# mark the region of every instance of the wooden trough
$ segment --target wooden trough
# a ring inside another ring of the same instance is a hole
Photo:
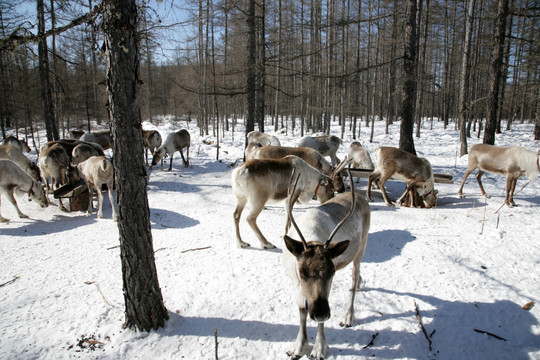
[[[434,182],[436,183],[440,183],[453,184],[453,176],[450,174],[435,173],[434,176]],[[351,175],[354,177],[367,178],[372,174],[373,170],[374,169],[363,169],[351,168]]]
[[[83,179],[76,183],[70,183],[59,188],[54,191],[54,198],[58,199],[63,198],[69,198],[71,211],[87,211],[90,198],[90,194],[86,183]]]

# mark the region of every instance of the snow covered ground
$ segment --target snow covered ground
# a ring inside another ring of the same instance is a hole
[[[246,210],[240,224],[244,240],[253,244],[250,249],[236,249],[233,221],[234,200],[230,184],[231,164],[241,164],[243,141],[241,126],[221,140],[220,162],[216,160],[216,146],[205,144],[192,124],[191,168],[184,168],[177,153],[171,172],[154,169],[149,178],[148,193],[157,270],[165,304],[171,316],[164,328],[146,334],[122,329],[124,310],[117,224],[111,221],[111,211],[107,197],[102,220],[81,212],[65,213],[58,209],[56,200],[45,210],[19,197],[20,208],[31,217],[20,220],[7,200],[2,205],[2,214],[12,221],[0,225],[0,359],[215,359],[215,334],[217,330],[219,359],[284,359],[298,332],[298,312],[293,297],[291,283],[282,270],[281,261],[285,215],[283,205],[269,205],[257,219],[262,232],[279,248],[263,251],[245,220]],[[484,200],[472,175],[464,188],[465,199],[456,195],[468,158],[459,158],[459,135],[452,126],[446,130],[436,121],[433,130],[425,129],[415,143],[418,154],[429,159],[436,172],[453,174],[455,184],[435,184],[440,194],[437,206],[432,209],[386,207],[378,190],[373,190],[372,219],[366,255],[362,263],[363,288],[356,298],[356,326],[340,328],[351,280],[350,267],[336,273],[330,298],[332,317],[325,325],[330,359],[540,359],[540,305],[524,311],[524,304],[540,300],[540,181],[532,182],[515,196],[517,208],[503,207],[505,177],[488,174],[483,182],[492,199]],[[513,130],[497,136],[497,145],[521,145],[537,152],[539,144],[532,139],[532,125],[515,125]],[[371,151],[381,145],[398,146],[399,125],[393,125],[385,136],[383,123],[376,123],[374,143],[368,143],[370,129],[363,127],[360,142]],[[164,121],[157,127],[163,136],[187,125]],[[390,181],[387,185],[391,199],[396,199],[404,189],[404,183]],[[295,136],[276,133],[283,145],[295,145]],[[431,342],[431,350],[415,313],[415,303]],[[318,203],[314,201],[294,208],[297,216]],[[337,156],[343,158],[352,139],[348,135]],[[308,335],[313,342],[316,324],[308,319]],[[367,180],[362,178],[356,186],[364,193]],[[517,191],[528,182],[523,178],[518,182]],[[473,137],[468,145],[482,141]],[[502,340],[474,329],[500,336]],[[156,128],[146,122],[145,128]]]

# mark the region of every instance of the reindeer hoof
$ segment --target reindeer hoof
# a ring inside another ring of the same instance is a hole
[[[248,243],[242,242],[238,244],[238,247],[241,248],[249,248],[251,245]]]
[[[19,214],[19,218],[29,218],[29,216],[25,214]]]
[[[6,218],[0,217],[0,222],[3,223],[9,222],[10,220]]]
[[[266,243],[268,244],[265,244],[261,247],[264,249],[271,249],[276,248],[276,246],[270,243]]]

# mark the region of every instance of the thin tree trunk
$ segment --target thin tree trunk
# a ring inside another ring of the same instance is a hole
[[[118,224],[120,239],[120,254],[122,263],[123,289],[125,304],[125,327],[147,331],[163,327],[168,317],[159,285],[155,263],[146,186],[146,172],[143,153],[139,87],[139,64],[137,22],[137,9],[135,0],[104,0],[103,22],[107,60],[107,89],[109,101],[109,114],[112,125],[115,175],[118,194]]]
[[[248,34],[247,53],[248,51],[247,68],[246,99],[247,105],[246,134],[245,143],[247,147],[247,134],[254,130],[256,110],[256,31],[255,10],[256,0],[249,0],[248,3],[247,20]]]
[[[495,134],[497,122],[497,113],[499,106],[499,93],[501,81],[505,81],[507,80],[502,78],[502,69],[504,53],[504,48],[506,24],[506,19],[508,12],[508,0],[498,0],[498,10],[495,32],[495,41],[492,61],[491,66],[491,80],[488,98],[488,111],[484,133],[483,143],[494,145],[495,143]]]

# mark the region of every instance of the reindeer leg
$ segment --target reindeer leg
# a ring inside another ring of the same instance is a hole
[[[19,218],[28,218],[28,216],[22,213],[20,209],[19,208],[14,196],[13,189],[9,189],[6,193],[6,195],[8,199],[13,205],[16,208]]]
[[[241,218],[241,215],[245,206],[247,202],[247,199],[243,198],[237,198],[237,204],[233,215],[234,219],[235,227],[237,242],[237,246],[240,248],[245,248],[250,247],[250,244],[245,242],[241,239],[239,227],[239,222]]]
[[[96,186],[96,193],[98,201],[98,208],[97,217],[99,218],[103,218],[103,213],[102,209],[103,203],[103,195],[101,190],[101,186]]]
[[[1,193],[0,195],[0,223],[7,222],[10,220],[6,218],[4,218],[1,214]]]
[[[464,185],[466,181],[466,180],[471,173],[475,168],[468,169],[470,168],[468,168],[464,175],[461,186],[460,187],[458,191],[458,195],[461,199],[462,198],[464,197],[462,192],[463,190]]]
[[[260,230],[256,223],[257,218],[264,208],[264,202],[260,201],[252,201],[251,204],[252,208],[246,219],[248,223],[252,229],[255,233],[259,240],[263,249],[268,249],[275,248],[275,246],[269,242],[264,236]]]
[[[379,183],[380,189],[386,204],[389,206],[393,206],[392,202],[389,200],[385,189],[385,184],[389,177],[382,177],[379,181]]]
[[[107,184],[108,190],[109,202],[110,200],[112,211],[112,217],[113,221],[117,221],[117,217],[115,201],[114,193],[112,189],[112,182],[111,184]]]
[[[396,200],[396,204],[401,205],[401,204],[403,200],[406,196],[408,194],[410,194],[410,207],[415,207],[414,204],[413,194],[412,190],[415,185],[419,182],[414,179],[408,183],[405,191],[401,196],[400,198]]]
[[[307,311],[303,308],[299,308],[300,322],[299,330],[298,335],[296,341],[292,350],[287,352],[287,355],[294,359],[300,359],[303,355],[307,355],[309,350],[309,344],[307,336],[307,331],[306,327],[307,319]]]
[[[316,337],[310,356],[311,359],[323,359],[326,357],[328,350],[328,344],[325,336],[324,329],[324,322],[318,323],[318,329]]]
[[[481,177],[483,176],[485,172],[480,169],[479,170],[476,176],[477,180],[478,183],[482,194],[485,198],[490,198],[490,196],[486,193],[484,189],[481,181]]]
[[[171,171],[172,170],[172,166],[174,153],[172,153],[170,157],[170,165],[168,171]]]
[[[368,178],[368,183],[366,191],[366,198],[367,198],[369,202],[373,202],[372,198],[371,197],[371,190],[372,184],[374,181],[377,182],[380,175],[379,173],[372,173]]]
[[[340,322],[340,326],[345,327],[351,327],[354,323],[354,303],[356,291],[359,291],[362,283],[362,278],[360,272],[360,263],[364,255],[366,248],[368,231],[364,231],[362,238],[362,245],[360,250],[356,257],[353,259],[352,278],[352,282],[350,290],[349,302],[347,306],[347,310],[342,321]]]
[[[515,204],[513,198],[514,193],[516,185],[517,185],[517,180],[519,176],[514,176],[513,174],[509,174],[507,177],[507,186],[506,191],[505,204],[511,207],[516,205]]]
[[[87,211],[90,216],[93,212],[93,191],[94,187],[92,183],[88,182],[87,181],[87,186],[89,193],[89,198],[88,207]]]
[[[181,147],[179,151],[183,161],[185,167],[187,168],[189,165],[184,156],[182,148]]]

